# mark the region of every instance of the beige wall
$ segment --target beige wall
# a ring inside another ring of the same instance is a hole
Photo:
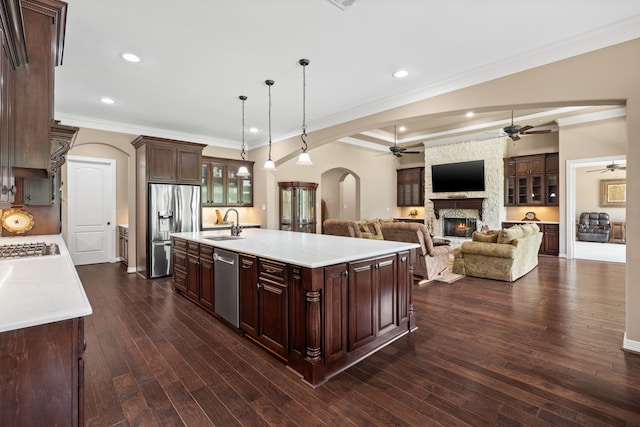
[[[622,207],[600,206],[600,199],[601,180],[620,179],[626,179],[626,171],[617,171],[601,173],[599,172],[588,172],[597,169],[602,169],[603,166],[592,167],[576,168],[576,198],[575,202],[576,222],[578,221],[581,212],[601,212],[608,213],[612,222],[625,222],[626,218],[626,208]]]

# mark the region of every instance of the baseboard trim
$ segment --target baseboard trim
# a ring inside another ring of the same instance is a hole
[[[127,271],[127,273],[135,273],[137,270],[138,269],[134,266],[128,266]]]
[[[624,336],[623,345],[623,350],[624,350],[640,354],[640,341],[636,341],[628,339],[625,332]]]

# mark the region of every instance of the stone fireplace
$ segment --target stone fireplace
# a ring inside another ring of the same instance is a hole
[[[443,220],[443,233],[445,237],[454,237],[471,238],[472,234],[477,228],[477,220],[474,218],[454,218],[445,217]]]

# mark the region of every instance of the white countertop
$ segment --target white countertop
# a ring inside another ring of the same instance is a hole
[[[7,331],[85,316],[92,314],[92,309],[62,237],[57,235],[28,236],[0,238],[0,244],[10,244],[43,242],[48,243],[57,243],[61,254],[36,257],[0,260],[0,332]]]
[[[255,228],[244,230],[241,234],[240,239],[216,241],[205,239],[212,236],[229,235],[228,231],[210,231],[175,233],[170,236],[178,237],[241,253],[267,258],[304,267],[315,268],[389,254],[395,252],[418,248],[419,244],[411,243],[315,234]]]

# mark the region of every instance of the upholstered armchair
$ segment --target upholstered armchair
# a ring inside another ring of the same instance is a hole
[[[579,222],[577,225],[577,238],[579,241],[602,242],[608,242],[610,237],[610,231],[611,227],[609,215],[608,213],[584,212],[580,216]]]
[[[452,250],[448,244],[435,246],[433,242],[428,229],[424,224],[405,222],[383,222],[380,226],[384,240],[399,241],[421,244],[416,253],[416,262],[414,266],[414,275],[422,277],[425,280],[430,280],[445,273],[449,266],[450,261],[449,256]]]

